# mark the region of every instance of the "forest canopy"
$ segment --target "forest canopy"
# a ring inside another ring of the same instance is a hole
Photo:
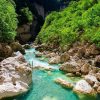
[[[68,46],[77,41],[85,41],[89,42],[94,43],[98,46],[100,47],[100,1],[98,0],[72,0],[68,6],[64,10],[57,12],[53,12],[47,16],[44,24],[36,40],[37,43],[43,43],[57,45],[61,47],[64,47],[66,45]]]
[[[13,40],[14,40],[14,39],[16,35],[16,30],[18,21],[17,20],[17,15],[15,11],[15,7],[13,3],[15,3],[11,0],[0,0],[0,42],[9,42]]]

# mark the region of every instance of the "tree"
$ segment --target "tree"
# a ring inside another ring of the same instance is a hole
[[[8,0],[0,0],[0,42],[11,42],[13,39],[14,41],[14,39],[16,35],[16,31],[15,31],[17,27],[17,14],[15,13],[15,9],[13,4]]]

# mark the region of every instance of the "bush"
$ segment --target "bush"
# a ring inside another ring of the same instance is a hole
[[[21,15],[26,22],[32,22],[33,18],[32,12],[30,11],[28,7],[25,7],[21,9]]]
[[[58,42],[58,47],[61,46],[70,45],[76,41],[86,41],[94,43],[99,46],[100,44],[100,2],[96,0],[78,0],[76,1],[72,0],[69,5],[68,7],[61,11],[57,12],[53,12],[49,15],[47,16],[44,24],[36,40],[37,44],[38,42],[40,43],[55,44],[55,39],[57,44]],[[54,38],[55,37],[57,38]]]
[[[17,27],[17,17],[16,19],[17,16],[15,12],[15,9],[12,3],[8,0],[0,0],[0,42],[9,42],[13,40],[14,40],[14,39],[16,35],[16,31],[15,31]]]

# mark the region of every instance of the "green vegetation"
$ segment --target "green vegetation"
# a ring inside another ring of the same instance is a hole
[[[48,44],[57,45],[61,47],[64,47],[66,45],[68,46],[72,44],[73,42],[78,41],[86,41],[94,43],[98,46],[100,47],[100,1],[98,0],[72,0],[68,6],[67,8],[62,11],[58,12],[53,12],[49,15],[46,18],[46,20],[36,40],[37,43],[44,43]]]
[[[27,22],[32,22],[33,18],[32,12],[30,11],[28,7],[25,7],[21,9],[21,15],[23,19]]]
[[[17,27],[17,17],[16,19],[17,16],[15,12],[15,10],[14,6],[10,1],[12,0],[0,0],[0,42],[9,42],[13,40],[14,40],[14,39],[16,35],[16,31],[15,31]]]

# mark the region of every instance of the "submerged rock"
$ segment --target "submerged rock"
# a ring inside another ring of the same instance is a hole
[[[6,59],[1,62],[0,63],[0,99],[2,98],[14,96],[27,91],[29,87],[29,83],[30,85],[32,81],[32,70],[30,66],[25,60],[23,56],[23,55],[20,54],[14,57],[10,57]]]
[[[79,93],[92,95],[96,93],[94,90],[87,81],[83,80],[81,80],[77,82],[76,85],[73,90],[74,92]]]
[[[69,82],[67,82],[67,81],[60,78],[56,79],[55,82],[59,84],[63,87],[68,88],[73,88],[73,84]]]

